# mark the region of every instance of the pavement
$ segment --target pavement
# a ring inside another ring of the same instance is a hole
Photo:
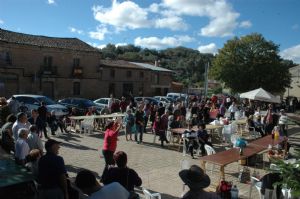
[[[161,193],[163,199],[175,199],[180,198],[183,190],[183,184],[178,174],[181,169],[181,164],[183,160],[187,160],[190,165],[195,164],[200,166],[200,162],[197,158],[193,160],[189,155],[183,156],[182,151],[178,151],[178,147],[174,147],[172,144],[168,147],[162,148],[159,142],[153,143],[153,134],[144,134],[144,144],[138,144],[132,141],[126,141],[124,132],[120,132],[118,143],[117,150],[121,150],[126,152],[128,156],[128,167],[135,169],[143,181],[142,186],[151,191]],[[60,155],[64,158],[68,173],[71,177],[75,177],[78,172],[82,169],[88,169],[96,173],[99,179],[105,164],[101,151],[103,140],[103,132],[94,132],[90,134],[68,133],[58,133],[52,137],[62,142],[60,151]],[[249,198],[250,184],[238,183],[238,174],[241,167],[238,163],[233,163],[225,167],[226,180],[231,181],[239,188],[239,198]],[[207,169],[207,173],[211,179],[211,185],[207,190],[214,192],[219,181],[219,167],[208,164]],[[288,130],[290,137],[295,144],[300,144],[300,126],[291,123]],[[262,168],[262,164],[255,167],[250,167],[251,173],[255,171],[262,175],[266,172]],[[258,198],[258,192],[254,187],[252,193],[252,198]],[[217,151],[224,150],[224,146],[214,145],[214,147]],[[141,193],[141,189],[136,189],[137,192]]]

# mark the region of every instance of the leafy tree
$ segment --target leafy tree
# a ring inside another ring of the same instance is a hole
[[[264,37],[260,34],[254,33],[240,38],[236,37],[231,40],[228,40],[222,49],[220,49],[218,54],[214,60],[213,65],[210,71],[215,78],[224,82],[226,87],[231,88],[233,92],[243,92],[262,87],[268,91],[275,93],[279,93],[284,92],[285,88],[290,85],[291,79],[287,64],[283,64],[282,60],[278,54],[278,45],[276,45],[271,41],[266,41]]]

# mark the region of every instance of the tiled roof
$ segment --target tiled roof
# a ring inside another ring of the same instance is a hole
[[[97,52],[101,52],[100,51],[84,42],[76,38],[67,38],[49,37],[45,36],[33,35],[21,33],[5,30],[0,28],[0,41],[4,41],[4,42],[20,44],[26,45],[30,45],[44,47],[56,48],[67,49],[83,51]]]
[[[101,60],[101,65],[108,66],[123,68],[127,68],[142,69],[146,69],[130,62],[122,60]]]
[[[160,67],[153,65],[145,63],[131,62],[130,63],[141,66],[141,67],[155,71],[166,72],[174,72],[165,68]]]

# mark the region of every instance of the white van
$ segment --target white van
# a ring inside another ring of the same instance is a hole
[[[167,93],[167,97],[169,97],[175,100],[180,99],[181,100],[185,100],[185,99],[187,95],[183,93]]]

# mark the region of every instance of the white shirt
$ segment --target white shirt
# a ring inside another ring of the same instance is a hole
[[[129,192],[121,185],[117,182],[113,182],[113,183],[108,184],[104,186],[98,191],[93,193],[89,198],[90,199],[128,199],[129,195]]]
[[[25,123],[26,124],[16,121],[15,122],[13,125],[12,129],[13,135],[15,140],[18,140],[18,130],[22,128],[25,128],[29,130],[30,124],[29,122]]]
[[[27,142],[31,151],[33,149],[38,149],[42,151],[43,151],[43,146],[42,142],[40,138],[37,134],[38,133],[32,132],[31,131],[28,135],[27,140]]]
[[[16,143],[15,146],[15,157],[19,159],[20,160],[25,160],[26,156],[29,154],[30,150],[30,149],[27,143],[23,138],[19,138]]]
[[[236,105],[231,105],[228,110],[229,112],[233,113],[238,111],[238,109]]]

